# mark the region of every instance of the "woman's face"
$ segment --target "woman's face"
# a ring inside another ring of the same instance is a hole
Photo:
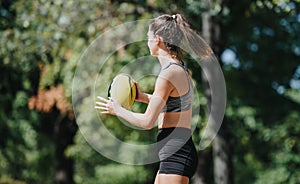
[[[153,31],[152,32],[149,28],[147,35],[148,39],[148,45],[150,52],[152,56],[157,56],[158,54],[158,50],[157,39],[154,34]]]

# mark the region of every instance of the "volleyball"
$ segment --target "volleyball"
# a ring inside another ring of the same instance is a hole
[[[136,96],[136,87],[133,80],[131,76],[126,74],[120,74],[114,77],[114,78],[110,84],[108,90],[108,97],[112,97],[112,98],[117,100],[124,108],[129,109],[133,104],[135,100]]]

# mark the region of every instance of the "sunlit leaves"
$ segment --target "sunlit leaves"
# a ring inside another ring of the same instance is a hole
[[[17,0],[1,2],[0,10],[0,64],[2,81],[0,85],[1,98],[0,119],[0,133],[3,138],[0,139],[0,169],[1,177],[13,177],[28,181],[28,183],[51,183],[54,170],[54,144],[47,136],[40,133],[41,125],[38,114],[28,109],[27,101],[38,89],[51,90],[62,84],[66,95],[71,102],[73,78],[77,63],[83,51],[97,36],[116,25],[141,18],[152,18],[164,10],[163,13],[184,13],[199,29],[201,25],[201,14],[206,7],[204,1],[189,0],[176,2],[159,0],[137,1],[78,0]],[[244,1],[228,1],[224,4],[219,0],[212,1],[210,13],[213,15],[222,14],[222,29],[224,36],[220,42],[226,47],[221,58],[226,78],[228,96],[226,114],[232,139],[236,183],[299,183],[300,174],[299,169],[299,134],[300,130],[299,121],[299,57],[300,53],[299,36],[300,29],[299,0],[266,0]],[[137,168],[110,164],[110,161],[102,157],[88,145],[78,132],[75,140],[75,144],[66,151],[67,156],[75,159],[75,181],[79,183],[97,183],[101,180],[116,183],[124,180],[143,183],[153,178],[145,168]],[[140,57],[149,53],[146,43],[137,43],[126,47],[126,53],[119,55],[121,51],[112,57],[103,71],[98,71],[105,76],[103,80],[108,81],[125,65]],[[139,144],[155,141],[155,132],[140,132],[120,123],[118,119],[107,116],[104,120],[108,128],[122,140]],[[154,87],[155,77],[149,76],[138,80],[143,91],[151,93]],[[202,84],[195,82],[199,93],[201,107],[205,107],[207,102],[200,88]],[[199,68],[192,63],[186,63],[194,73],[193,77],[200,79]],[[144,104],[137,103],[132,107],[132,111],[141,112],[146,108]],[[106,95],[106,84],[102,84],[99,95]],[[0,179],[0,182],[18,182],[10,179]],[[146,65],[139,72],[144,73],[150,66]],[[201,110],[201,123],[206,119]],[[83,103],[82,110],[90,104]],[[129,159],[134,159],[129,155],[123,155]],[[194,135],[197,142],[200,136]],[[148,65],[154,65],[151,60]],[[86,119],[90,117],[87,112]],[[199,124],[200,129],[204,126]]]

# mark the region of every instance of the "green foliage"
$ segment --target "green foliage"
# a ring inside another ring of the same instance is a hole
[[[232,49],[236,54],[238,65],[231,65],[229,69],[225,63],[225,77],[227,81],[228,98],[228,102],[226,114],[229,119],[231,132],[233,136],[234,160],[234,169],[241,172],[235,174],[235,179],[236,183],[297,183],[299,180],[299,173],[294,168],[299,167],[298,158],[299,149],[294,143],[300,140],[294,136],[299,127],[299,118],[298,121],[299,111],[294,111],[299,108],[297,97],[300,93],[298,88],[292,87],[290,84],[292,80],[300,80],[297,74],[299,55],[294,51],[293,46],[299,39],[296,35],[300,30],[296,24],[299,11],[294,6],[300,2],[292,1],[256,1],[249,4],[228,4],[231,8],[231,16],[229,24],[225,27],[228,38],[227,47]],[[240,18],[231,17],[237,14],[243,15]],[[292,125],[294,130],[290,130]]]
[[[152,1],[128,1],[70,0],[66,1],[60,0],[16,0],[0,2],[0,66],[1,72],[0,97],[0,183],[52,183],[55,170],[55,146],[51,137],[43,129],[48,126],[42,123],[40,114],[28,109],[28,99],[40,89],[45,89],[62,83],[67,96],[71,102],[73,76],[79,59],[83,51],[100,34],[112,27],[128,21],[151,18],[162,13],[184,13],[197,29],[201,29],[201,15],[207,5],[202,1],[191,0],[171,1],[156,0]],[[299,183],[300,177],[299,135],[300,127],[299,58],[300,54],[299,47],[299,0],[213,1],[212,1],[211,15],[221,15],[221,30],[224,37],[219,42],[223,50],[230,49],[235,55],[235,59],[221,62],[225,76],[228,96],[227,101],[226,117],[228,122],[233,161],[235,183]],[[119,165],[103,157],[89,146],[78,131],[72,146],[67,149],[66,156],[75,160],[75,171],[74,178],[77,183],[137,183],[145,183],[153,180],[156,168]],[[146,40],[125,47],[125,54],[115,53],[99,72],[104,78],[99,79],[96,89],[99,95],[106,96],[108,83],[120,70],[138,76],[151,70],[156,71],[155,58],[147,58],[141,62],[146,63],[136,71],[124,66],[137,64],[134,59],[149,55]],[[119,139],[136,144],[147,144],[155,141],[156,130],[146,131],[135,130],[111,116],[104,116],[105,126]],[[193,139],[199,142],[206,119],[204,111],[207,101],[204,96],[201,80],[201,68],[187,58],[186,63],[192,73],[199,96],[200,110],[200,119],[193,118],[193,124],[198,125]],[[148,76],[138,81],[143,91],[151,93],[154,87],[155,76]],[[136,102],[132,109],[136,112],[143,112],[147,106]],[[86,102],[82,104],[83,111],[90,104]],[[82,118],[89,118],[91,112],[87,112]],[[129,155],[122,155],[128,159],[134,159]],[[84,88],[84,81],[80,87]]]
[[[75,139],[76,145],[70,147],[67,151],[67,155],[74,158],[79,161],[76,164],[76,168],[77,174],[76,172],[75,179],[76,183],[103,183],[107,184],[112,183],[124,183],[125,180],[127,184],[128,183],[145,183],[148,181],[152,181],[156,174],[151,170],[147,169],[147,166],[129,166],[115,163],[110,160],[105,158],[99,153],[92,149],[83,138],[82,135],[78,134]],[[127,155],[130,160],[132,155]]]
[[[16,95],[13,100],[8,99],[12,104],[12,111],[6,114],[1,113],[0,126],[1,136],[7,139],[2,139],[1,144],[0,161],[1,159],[0,169],[1,177],[21,178],[26,181],[32,181],[50,183],[52,176],[51,174],[55,168],[44,169],[44,167],[53,161],[53,147],[47,145],[50,139],[45,138],[36,131],[38,127],[38,121],[39,119],[37,113],[28,109],[27,104],[28,96],[25,92],[19,91]],[[3,108],[0,112],[4,112]]]
[[[145,170],[143,167],[139,166],[133,166],[119,165],[113,164],[111,165],[103,166],[95,168],[95,173],[96,177],[100,182],[98,183],[109,184],[120,184],[124,183],[125,180],[127,184],[128,183],[133,183],[131,184],[138,183],[145,183],[150,180],[153,180],[153,178],[150,178],[151,174],[149,174],[149,171]]]
[[[0,183],[3,184],[24,184],[26,183],[21,181],[8,178],[0,178]]]

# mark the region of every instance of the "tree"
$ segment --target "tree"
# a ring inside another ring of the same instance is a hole
[[[220,175],[228,183],[295,183],[299,182],[299,135],[299,83],[300,79],[299,64],[299,2],[290,0],[220,1],[206,1],[182,0],[174,2],[169,0],[141,1],[118,0],[110,1],[57,0],[43,1],[10,0],[0,2],[0,67],[3,80],[0,84],[1,103],[0,112],[0,132],[4,139],[0,139],[0,182],[53,183],[53,180],[60,181],[59,176],[65,176],[64,181],[79,183],[109,182],[112,177],[114,183],[152,183],[158,165],[137,167],[117,164],[101,156],[89,146],[77,130],[71,107],[72,82],[77,63],[83,51],[96,37],[113,26],[132,20],[152,18],[163,13],[183,13],[210,44],[221,62],[226,81],[227,97],[226,116],[218,135],[212,144],[200,154],[200,166],[193,182],[200,183],[198,176],[202,177],[202,183],[220,183]],[[107,80],[128,63],[133,60],[147,54],[146,43],[137,43],[123,48],[113,55],[111,69],[103,71],[107,76]],[[107,127],[122,140],[147,145],[156,132],[139,132],[119,123],[116,118],[105,117]],[[186,62],[192,73],[197,88],[201,107],[210,107],[210,98],[204,89],[209,89],[205,82],[201,69],[196,62]],[[200,111],[201,119],[193,123],[198,124],[193,136],[196,143],[200,141],[210,108],[205,111]],[[151,92],[154,79],[150,77],[142,81],[141,87],[146,86],[144,90]],[[217,171],[221,169],[217,164],[221,154],[226,156],[229,162],[225,160],[221,175]],[[134,108],[141,110],[146,107],[136,103]],[[205,2],[210,2],[209,12]],[[122,155],[129,159],[133,157]]]
[[[289,169],[285,170],[283,167],[287,168],[294,167],[297,163],[294,153],[298,149],[292,144],[287,154],[293,158],[291,162],[281,162],[279,158],[284,149],[278,145],[278,136],[284,141],[295,140],[293,131],[288,130],[291,114],[295,114],[295,109],[299,109],[299,104],[286,96],[288,90],[296,91],[300,90],[291,85],[291,80],[295,80],[295,74],[299,65],[298,58],[299,54],[295,48],[295,44],[298,39],[295,35],[299,32],[299,28],[295,23],[300,10],[296,8],[299,3],[294,1],[276,2],[278,1],[259,1],[239,3],[231,1],[227,4],[231,11],[228,21],[223,30],[228,40],[225,49],[228,58],[224,57],[224,65],[225,77],[227,80],[228,97],[227,116],[230,123],[230,133],[233,137],[234,153],[234,167],[236,171],[235,179],[236,183],[263,183],[267,181],[269,183],[295,183],[297,174]],[[283,138],[278,131],[279,127],[285,132]],[[296,120],[293,125],[297,126]]]

